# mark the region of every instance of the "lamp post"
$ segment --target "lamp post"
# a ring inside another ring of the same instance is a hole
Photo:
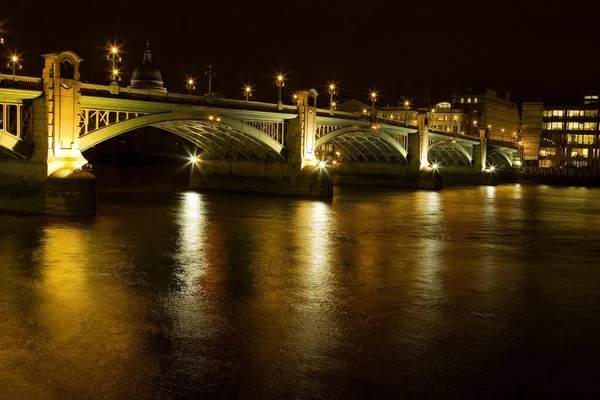
[[[432,121],[435,121],[435,108],[432,108],[429,112],[427,116],[428,118],[428,126],[432,126]]]
[[[110,52],[107,56],[107,61],[109,62],[111,69],[111,84],[117,84],[121,79],[118,74],[118,68],[122,61],[122,58],[118,54],[118,48],[115,46],[111,46]]]
[[[372,111],[372,118],[375,122],[375,103],[377,100],[377,92],[373,91],[372,91],[370,95],[372,106],[371,113]]]
[[[278,109],[282,109],[283,108],[282,99],[282,87],[284,87],[285,86],[284,79],[283,75],[279,74],[276,78],[276,84],[278,88]]]
[[[22,66],[18,61],[18,56],[16,55],[12,55],[8,64],[7,63],[7,68],[11,69],[12,71],[12,75],[15,76],[16,74],[16,70],[22,70]]]
[[[216,73],[213,73],[212,70],[212,65],[209,65],[207,71],[205,71],[205,74],[208,78],[208,92],[206,95],[208,99],[211,99],[212,97],[212,78],[215,77],[216,77]]]
[[[186,84],[186,89],[188,90],[188,94],[192,95],[192,91],[196,89],[195,84],[195,83],[194,79],[190,78],[189,78]]]
[[[5,43],[4,38],[0,38],[0,47],[1,45],[0,52],[0,58],[3,59],[4,59],[4,55],[5,51],[4,46]]]
[[[407,126],[407,112],[410,106],[410,102],[407,100],[404,101],[405,117],[405,126]]]
[[[504,140],[504,136],[505,130],[503,127],[501,130],[501,139],[502,143]]]
[[[251,90],[252,92],[252,87],[248,85],[246,85],[244,90],[244,94],[247,102],[249,101],[249,97],[253,96],[252,95]]]
[[[335,108],[336,104],[334,100],[334,95],[335,97],[338,93],[336,90],[335,83],[334,85],[333,83],[329,85],[329,87],[328,91],[330,95],[330,113],[333,115]]]

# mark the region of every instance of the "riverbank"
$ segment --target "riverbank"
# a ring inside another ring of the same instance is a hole
[[[554,168],[530,167],[523,167],[520,172],[520,182],[525,183],[536,183],[554,186],[596,187],[600,187],[600,169],[562,167]]]

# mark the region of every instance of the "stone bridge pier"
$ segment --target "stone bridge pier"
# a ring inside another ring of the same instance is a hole
[[[29,159],[1,160],[0,167],[0,209],[21,212],[66,215],[95,215],[97,211],[96,202],[96,179],[90,172],[81,169],[87,162],[79,150],[78,124],[80,88],[79,67],[81,60],[76,54],[67,51],[59,54],[44,54],[45,63],[42,76],[43,91],[36,97],[32,99],[33,129],[30,146],[31,152]]]

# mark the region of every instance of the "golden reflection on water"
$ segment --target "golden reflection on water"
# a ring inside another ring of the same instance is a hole
[[[439,295],[441,291],[441,287],[440,272],[443,268],[444,259],[442,254],[447,245],[445,227],[443,223],[444,215],[446,208],[442,205],[440,192],[429,191],[417,193],[416,204],[417,208],[421,210],[423,216],[422,225],[421,246],[420,244],[421,253],[417,258],[420,262],[417,275],[420,281],[424,283],[427,288],[428,293],[434,295]]]
[[[113,240],[120,240],[112,229],[106,234],[93,234],[83,226],[76,223],[63,224],[48,224],[43,227],[39,245],[33,257],[39,271],[34,300],[37,304],[33,313],[19,322],[22,330],[36,340],[29,343],[27,336],[12,344],[23,348],[35,349],[36,360],[20,360],[30,367],[33,363],[37,370],[21,374],[23,381],[14,383],[25,388],[41,388],[45,393],[23,391],[24,395],[38,398],[62,396],[72,396],[81,391],[132,394],[139,389],[139,381],[135,378],[135,371],[143,366],[152,376],[155,370],[153,364],[143,352],[143,344],[146,308],[136,295],[125,285],[114,285],[114,279],[119,279],[120,270],[128,261],[130,255],[119,247]],[[70,382],[68,386],[61,387],[52,382],[58,377],[64,382]],[[111,225],[98,222],[93,228],[101,231]],[[133,377],[127,386],[121,377],[129,375]],[[17,371],[21,367],[19,362],[11,367]]]
[[[200,278],[205,272],[206,268],[206,261],[205,256],[207,223],[206,218],[206,207],[202,195],[196,192],[186,192],[181,197],[177,212],[178,237],[177,241],[178,249],[176,256],[177,266],[177,275],[182,285],[182,291],[190,293],[196,291],[199,284]]]
[[[331,224],[331,205],[321,201],[310,202],[300,202],[295,214],[294,229],[295,234],[294,237],[298,247],[302,249],[301,259],[305,272],[304,276],[306,279],[305,283],[309,290],[309,295],[321,298],[327,296],[327,282],[330,278],[329,277],[331,265],[330,258],[333,232]]]
[[[223,290],[223,272],[219,264],[223,262],[224,250],[221,237],[217,226],[211,226],[208,216],[208,206],[205,200],[206,195],[195,192],[186,192],[179,195],[179,200],[174,209],[176,232],[176,238],[174,259],[175,265],[175,275],[178,285],[166,297],[164,303],[165,312],[171,315],[173,326],[173,334],[175,338],[190,337],[196,337],[207,338],[214,337],[217,327],[214,317],[214,305],[211,301],[211,297]],[[185,353],[191,353],[195,350],[187,346],[193,343],[184,343],[174,347],[174,357],[185,357]]]
[[[186,193],[140,204],[129,198],[115,202],[111,212],[93,219],[19,218],[0,217],[4,227],[0,249],[0,394],[17,393],[23,398],[150,398],[203,397],[224,393],[223,397],[290,398],[299,393],[311,398],[351,397],[368,384],[362,397],[391,397],[398,382],[430,388],[438,377],[462,379],[462,386],[471,384],[473,370],[479,379],[487,379],[489,362],[534,344],[537,355],[555,356],[557,347],[583,342],[575,332],[586,332],[598,310],[593,301],[597,269],[598,191],[517,187],[460,188],[442,191],[359,192],[327,202],[276,198],[219,196]],[[565,357],[565,364],[578,366],[589,355],[584,347],[580,357]],[[546,343],[557,324],[570,335]],[[505,364],[501,361],[491,368],[504,386]],[[443,384],[435,394],[447,393]]]

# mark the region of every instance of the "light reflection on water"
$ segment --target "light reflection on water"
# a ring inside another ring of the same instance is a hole
[[[474,397],[512,395],[526,389],[535,393],[583,393],[598,389],[587,381],[599,365],[600,348],[594,336],[600,327],[598,295],[600,243],[600,191],[517,186],[459,188],[440,191],[339,191],[332,202],[189,192],[172,195],[129,196],[101,199],[101,216],[88,219],[0,216],[0,387],[23,398],[74,398],[87,397],[130,398],[227,397],[272,398],[399,397]],[[559,366],[570,366],[560,380],[548,379]]]

